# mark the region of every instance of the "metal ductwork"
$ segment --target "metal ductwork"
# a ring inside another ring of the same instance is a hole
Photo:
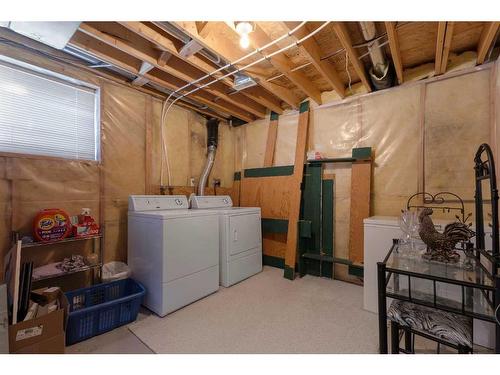
[[[208,178],[212,169],[215,159],[218,142],[218,130],[219,120],[211,118],[206,122],[207,130],[207,159],[206,163],[199,180],[197,192],[197,196],[204,196],[204,190],[207,184]]]
[[[369,43],[367,47],[372,64],[372,66],[369,71],[371,81],[376,90],[386,89],[393,86],[394,78],[394,74],[390,64],[386,57],[378,39],[376,39],[376,27],[374,22],[365,22],[359,22],[364,38]]]

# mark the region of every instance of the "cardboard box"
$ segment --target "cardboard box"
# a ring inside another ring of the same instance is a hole
[[[65,348],[65,333],[68,315],[69,304],[63,292],[59,289],[58,298],[60,308],[45,315],[9,326],[9,353],[36,354],[64,354]]]

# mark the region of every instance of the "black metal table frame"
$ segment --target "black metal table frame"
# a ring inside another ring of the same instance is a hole
[[[476,283],[451,279],[433,275],[391,268],[385,265],[398,243],[395,239],[391,248],[383,262],[377,262],[378,292],[379,329],[379,351],[384,354],[388,352],[387,333],[387,297],[411,302],[417,304],[471,317],[477,319],[495,323],[495,353],[500,353],[500,326],[495,318],[500,302],[500,278],[498,274],[498,268],[500,264],[498,202],[499,198],[496,180],[496,170],[492,150],[488,144],[481,144],[474,157],[475,185],[476,245],[474,252],[476,263],[490,280],[492,285],[486,285],[478,279]],[[436,282],[441,282],[461,286],[462,300],[461,309],[436,303]],[[465,304],[466,294],[470,293],[471,288],[479,289],[494,312],[492,316],[480,314],[465,310]],[[485,250],[485,240],[483,208],[484,204],[482,184],[486,179],[489,183],[491,210],[492,244],[492,251]],[[411,289],[411,277],[433,281],[433,303],[412,298]],[[388,292],[386,288],[390,280],[395,275],[400,275],[408,277],[408,297]],[[488,270],[482,263],[483,258],[491,265]],[[433,341],[440,342],[439,338]],[[447,346],[446,342],[441,342]]]
[[[494,280],[494,286],[485,285],[450,279],[417,272],[396,269],[385,266],[387,261],[397,245],[397,240],[395,240],[384,261],[377,263],[378,289],[379,332],[379,350],[381,354],[388,354],[387,319],[387,298],[399,299],[413,303],[471,317],[477,319],[492,322],[496,322],[495,317],[476,313],[465,310],[465,296],[468,289],[473,288],[481,290],[484,295],[491,296],[486,299],[494,301],[492,308],[494,311],[500,302],[500,277],[495,275]],[[461,286],[462,290],[462,307],[459,309],[441,304],[437,304],[436,296],[436,282],[447,283]],[[433,303],[429,303],[422,300],[413,298],[411,292],[411,277],[433,281],[434,289]],[[395,275],[399,275],[408,277],[408,296],[404,296],[399,294],[388,292],[386,288],[390,280]],[[500,326],[496,323],[495,340],[495,353],[500,353]],[[450,345],[445,341],[441,341],[437,338],[435,341],[445,345]]]

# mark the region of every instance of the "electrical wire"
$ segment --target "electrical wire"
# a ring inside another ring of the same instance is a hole
[[[301,39],[268,55],[264,55],[262,51],[284,39],[290,36],[307,23],[304,21],[297,26],[285,34],[262,47],[256,49],[252,52],[210,73],[177,89],[170,94],[165,101],[162,107],[162,111],[160,127],[160,136],[162,143],[162,148],[163,152],[162,159],[165,158],[167,169],[168,184],[171,184],[171,176],[170,167],[168,159],[168,149],[164,137],[164,129],[167,125],[165,122],[167,116],[173,105],[179,100],[210,85],[226,78],[230,76],[235,75],[244,70],[287,50],[295,46],[299,46],[301,42],[313,36],[331,22],[328,21]],[[195,85],[208,77],[213,77],[214,74],[228,68],[233,66],[236,70],[221,76],[212,81],[199,86]],[[237,68],[235,65],[258,53],[264,56],[241,68]],[[195,86],[194,89],[177,97],[166,107],[171,97],[191,86]],[[163,179],[163,172],[162,163],[160,163],[161,168],[160,175],[160,186],[164,186]]]

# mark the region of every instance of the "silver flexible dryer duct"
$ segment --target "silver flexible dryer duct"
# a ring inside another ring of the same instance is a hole
[[[216,154],[217,147],[214,145],[212,145],[208,147],[207,158],[207,160],[204,168],[200,177],[198,185],[197,194],[198,196],[202,196],[205,195],[204,192],[208,178],[214,163]]]
[[[199,196],[203,196],[207,181],[214,163],[215,159],[218,142],[218,130],[219,120],[211,118],[207,121],[206,125],[207,129],[207,160],[205,166],[199,179],[197,194]]]

